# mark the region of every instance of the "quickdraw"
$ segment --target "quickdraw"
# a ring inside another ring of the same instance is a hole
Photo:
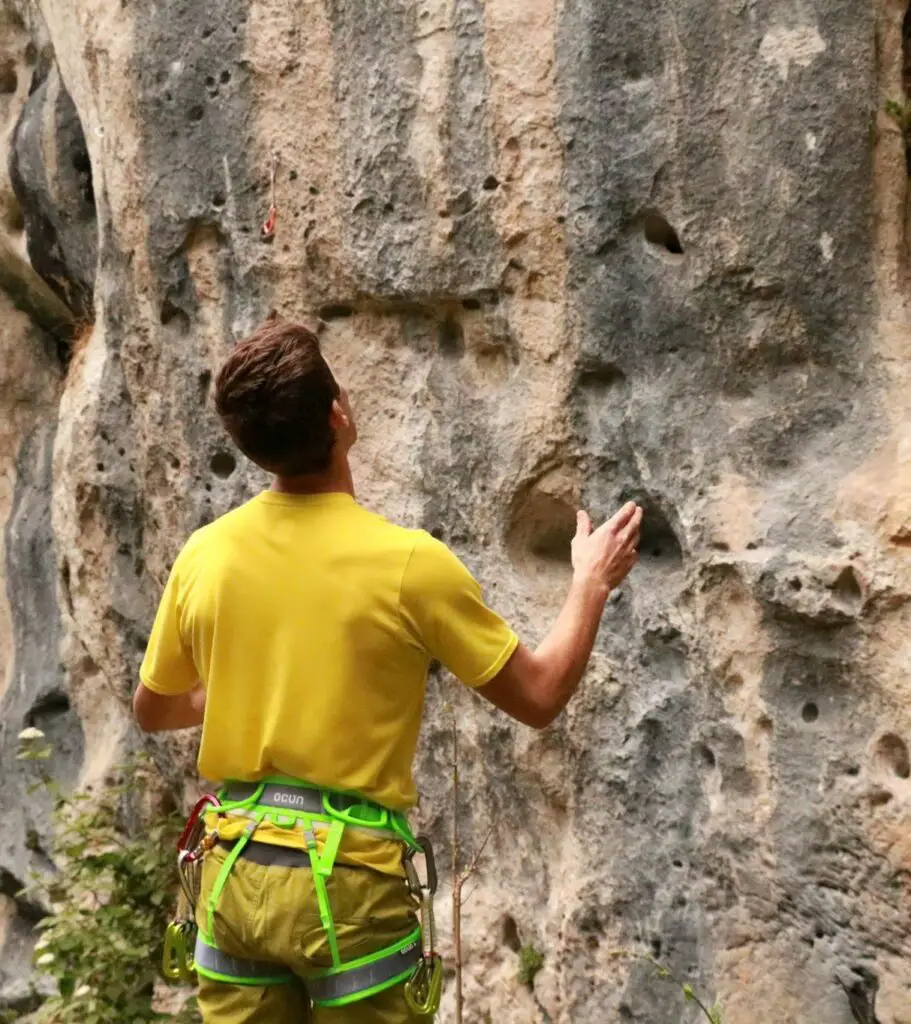
[[[194,911],[199,896],[201,863],[204,854],[216,841],[217,833],[205,837],[204,811],[208,806],[217,807],[219,802],[215,796],[208,793],[197,802],[177,843],[177,856],[178,876],[181,886],[175,918],[167,927],[164,943],[162,962],[162,973],[167,980],[192,984],[196,975],[194,952],[197,929],[194,918]]]
[[[433,902],[438,883],[432,846],[427,836],[417,836],[416,840],[417,848],[410,849],[405,857],[404,863],[410,891],[419,899],[422,949],[422,955],[412,975],[406,983],[404,992],[407,1005],[416,1015],[435,1015],[439,1009],[442,990],[443,968],[442,959],[435,949],[435,924]],[[426,882],[421,882],[414,863],[414,855],[419,852],[423,853],[426,867]]]

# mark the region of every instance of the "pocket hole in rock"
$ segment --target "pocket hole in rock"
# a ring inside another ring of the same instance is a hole
[[[682,551],[680,543],[665,513],[648,499],[639,499],[632,497],[643,509],[643,515],[640,536],[640,565],[666,566],[675,567],[682,563]]]
[[[563,498],[545,492],[534,486],[514,507],[508,538],[508,544],[518,556],[530,556],[536,560],[558,565],[562,564],[569,565],[571,557],[571,542],[576,530],[576,513]]]
[[[502,938],[503,944],[513,951],[518,953],[521,949],[522,944],[518,929],[517,923],[511,914],[506,914],[503,919],[502,932]]]
[[[482,185],[482,188],[487,191],[494,191],[499,187],[500,183],[496,176],[491,174],[486,177]]]
[[[716,758],[714,752],[705,744],[699,744],[697,747],[697,752],[702,763],[709,768],[714,768],[716,765]]]
[[[911,758],[907,744],[901,737],[893,733],[887,733],[878,740],[875,750],[875,756],[879,766],[889,773],[901,779],[908,779],[911,775]]]
[[[201,122],[205,113],[204,108],[200,105],[193,105],[188,112],[188,119],[193,122]]]
[[[14,64],[10,59],[0,64],[0,94],[12,94],[16,92],[18,85],[18,76]]]
[[[834,595],[847,605],[856,606],[863,602],[863,591],[856,572],[853,566],[847,566],[842,569],[831,588]]]
[[[334,320],[348,318],[354,313],[353,307],[347,304],[338,303],[340,304],[331,304],[321,307],[318,312],[319,317],[326,322]]]
[[[812,723],[818,720],[819,714],[819,709],[817,704],[813,702],[808,702],[804,704],[800,715],[805,723]]]
[[[470,310],[477,310],[481,308],[481,302],[476,298],[467,298],[462,301],[463,308]]]
[[[667,220],[662,215],[655,212],[650,212],[644,216],[643,227],[645,238],[650,244],[664,249],[669,253],[676,255],[682,255],[684,251],[677,233]]]
[[[227,479],[233,474],[236,468],[236,459],[230,452],[224,451],[219,451],[213,455],[210,461],[210,467],[212,472],[218,477],[222,479]]]
[[[438,342],[441,352],[445,355],[452,357],[460,356],[464,349],[464,338],[461,326],[453,317],[448,317],[440,323],[438,331]]]

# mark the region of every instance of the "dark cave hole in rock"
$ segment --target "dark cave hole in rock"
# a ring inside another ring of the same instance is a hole
[[[217,87],[217,83],[214,77],[210,75],[206,77],[205,81],[205,85],[208,91],[213,95],[217,94],[218,89]]]
[[[104,472],[105,468],[105,464],[101,462],[97,462],[96,465],[96,470],[99,472]]]
[[[502,942],[508,948],[517,953],[521,950],[522,945],[516,920],[510,914],[506,914],[503,919],[502,928]]]
[[[796,577],[789,580],[789,586],[792,591],[798,592],[802,590],[802,581]]]
[[[524,522],[521,528],[526,550],[537,559],[557,564],[569,564],[571,556],[571,543],[576,530],[576,512],[563,500],[534,490],[522,510],[521,517]]]
[[[481,307],[481,303],[479,299],[475,298],[467,298],[462,301],[462,306],[467,310],[479,310]]]
[[[818,705],[814,702],[806,702],[801,711],[801,716],[804,722],[808,723],[812,723],[816,722],[819,716],[819,710]]]
[[[676,859],[672,861],[673,868],[681,869],[684,867],[684,863],[681,859]]]
[[[879,807],[884,806],[892,801],[893,797],[891,793],[886,790],[878,789],[869,794],[869,803],[874,807]]]
[[[160,321],[162,325],[166,326],[173,323],[185,331],[189,329],[190,323],[189,316],[179,307],[174,303],[170,297],[166,297],[162,304],[160,312]]]
[[[199,373],[197,383],[201,400],[206,401],[211,383],[212,379],[212,374],[210,371],[206,370]]]
[[[321,319],[327,322],[350,317],[354,312],[353,306],[346,304],[338,303],[325,305],[318,310],[318,314]]]
[[[899,778],[904,779],[911,777],[911,758],[908,746],[901,737],[893,733],[886,733],[878,740],[875,750],[876,759],[882,768]]]
[[[668,252],[675,255],[682,255],[684,251],[677,233],[667,220],[660,213],[650,212],[645,215],[643,222],[644,235],[647,241],[654,246],[663,248]]]
[[[225,206],[226,200],[225,196],[221,192],[216,192],[213,196],[211,201],[212,205],[215,209],[220,209]]]
[[[624,1003],[619,1006],[618,1010],[621,1021],[633,1021],[633,1014],[631,1009],[628,1004]]]
[[[393,213],[395,208],[393,203],[389,202],[386,202],[383,207],[383,212],[388,214]]]
[[[863,602],[863,591],[856,572],[853,566],[845,566],[839,574],[831,588],[833,594],[845,604],[854,607]]]
[[[697,749],[698,754],[701,761],[707,768],[714,768],[716,765],[716,758],[714,753],[708,745],[704,744],[698,744]]]
[[[235,472],[237,464],[235,458],[229,451],[218,451],[212,457],[210,461],[210,469],[216,476],[222,479],[227,479]]]
[[[204,107],[200,105],[193,105],[188,112],[188,119],[193,122],[199,122],[203,120],[205,113]]]
[[[446,356],[455,357],[461,355],[464,350],[464,338],[461,325],[452,317],[448,317],[440,323],[438,330],[438,344],[441,352]]]
[[[41,723],[51,718],[65,714],[70,711],[71,704],[68,696],[63,691],[54,691],[41,697],[34,703],[25,716],[26,727],[39,727]]]
[[[231,78],[231,72],[226,69],[221,72],[220,81],[222,84],[226,84],[230,82]]]
[[[580,369],[577,380],[580,388],[596,394],[605,392],[625,383],[626,377],[622,370],[614,364],[606,362],[597,362]]]
[[[318,187],[311,185],[308,189],[309,194],[315,196],[320,194]]]
[[[434,526],[429,532],[433,538],[439,540],[443,540],[445,533],[442,527],[438,526]]]
[[[482,184],[482,188],[487,191],[494,191],[499,187],[500,183],[497,177],[491,174],[485,178]]]
[[[655,958],[660,958],[662,951],[662,939],[658,936],[653,936],[650,941],[650,946],[652,953]]]
[[[682,548],[666,514],[656,505],[647,498],[643,499],[632,496],[621,500],[636,500],[643,509],[643,515],[640,536],[640,565],[662,567],[675,567],[682,563]]]
[[[15,93],[18,87],[18,77],[14,63],[11,59],[0,63],[0,94],[11,94]]]

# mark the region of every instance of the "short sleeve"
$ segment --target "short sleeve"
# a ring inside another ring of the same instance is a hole
[[[185,583],[182,577],[184,557],[183,551],[173,566],[158,609],[140,672],[140,679],[149,690],[162,695],[178,695],[192,689],[200,679],[191,652],[184,640],[181,629],[181,596]]]
[[[415,642],[469,687],[479,687],[490,681],[504,666],[518,646],[518,638],[501,617],[488,607],[483,598],[480,586],[460,560],[443,544],[424,532],[420,532],[405,570],[401,590],[400,607],[406,630]]]

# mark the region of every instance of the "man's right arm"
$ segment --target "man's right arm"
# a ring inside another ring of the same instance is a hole
[[[590,658],[607,598],[636,564],[642,509],[629,502],[610,520],[594,531],[587,513],[579,512],[576,534],[572,546],[573,579],[564,605],[552,629],[542,643],[533,651],[520,644],[506,664],[492,680],[477,689],[483,697],[519,722],[537,729],[544,729],[559,715],[578,687]]]

